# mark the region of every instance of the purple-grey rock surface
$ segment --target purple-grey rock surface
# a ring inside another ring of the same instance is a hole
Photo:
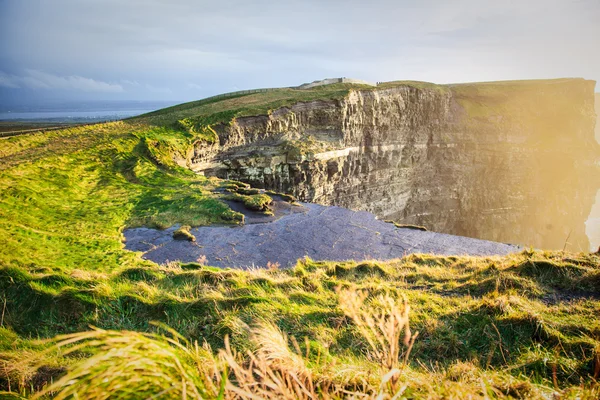
[[[171,261],[192,262],[204,256],[210,266],[241,268],[266,266],[268,262],[279,263],[281,267],[293,266],[299,258],[307,256],[315,260],[361,260],[370,259],[385,260],[398,258],[411,253],[429,253],[441,255],[503,255],[521,250],[518,246],[446,234],[397,227],[393,224],[378,220],[373,214],[363,211],[354,211],[340,207],[311,204],[303,204],[295,206],[278,206],[278,219],[266,218],[262,223],[259,215],[247,216],[245,220],[253,222],[242,226],[211,226],[194,228],[190,231],[196,238],[196,242],[177,241],[172,238],[172,233],[177,227],[161,230],[142,228],[124,230],[126,249],[143,252],[143,257],[158,263]]]

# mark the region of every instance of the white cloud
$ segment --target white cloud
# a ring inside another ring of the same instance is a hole
[[[135,80],[131,81],[133,80],[122,79],[121,82],[122,83],[126,85],[133,86],[140,86],[139,82]]]
[[[192,82],[187,83],[187,89],[198,90],[202,90],[202,86]]]
[[[125,91],[121,85],[92,79],[76,75],[64,76],[60,76],[33,69],[25,69],[25,75],[20,76],[10,75],[0,71],[0,86],[11,88],[19,88],[23,87],[33,89],[58,89],[91,92],[111,92],[113,93]]]
[[[123,87],[118,84],[113,84],[75,75],[63,77],[36,70],[27,69],[26,71],[28,80],[28,82],[34,82],[33,87],[39,87],[61,89],[68,89],[85,91],[90,92],[123,92]]]
[[[13,88],[18,88],[20,87],[17,83],[14,76],[10,75],[7,74],[1,71],[0,72],[0,87]]]
[[[144,86],[147,91],[155,93],[170,94],[172,93],[172,90],[170,88],[166,87],[159,87],[148,84],[145,84]]]

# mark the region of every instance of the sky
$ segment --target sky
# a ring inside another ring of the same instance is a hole
[[[15,103],[92,100],[162,100],[187,101],[225,92],[254,88],[292,86],[329,77],[351,77],[370,81],[419,80],[440,83],[572,77],[600,80],[600,0],[342,0],[263,1],[259,0],[0,0],[0,103]]]

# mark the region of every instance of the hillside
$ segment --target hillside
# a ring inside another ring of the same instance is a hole
[[[149,394],[170,385],[169,380],[181,381],[181,372],[170,368],[168,358],[158,367],[162,353],[181,360],[187,372],[188,394],[196,387],[217,394],[224,361],[215,358],[227,335],[236,350],[257,349],[278,376],[300,376],[311,381],[316,390],[341,390],[377,393],[388,369],[374,350],[388,351],[389,342],[371,349],[369,338],[343,309],[349,304],[333,290],[337,287],[370,292],[373,303],[368,310],[372,315],[384,309],[376,296],[386,293],[394,299],[406,298],[411,307],[409,316],[412,332],[419,332],[405,367],[398,374],[398,383],[392,388],[383,387],[383,393],[393,393],[401,388],[407,398],[518,397],[545,398],[555,391],[569,398],[596,398],[599,393],[591,377],[598,376],[599,322],[596,316],[600,312],[598,256],[528,253],[502,258],[481,258],[412,256],[391,263],[319,263],[306,259],[290,270],[219,270],[191,265],[125,267],[110,273],[80,270],[70,273],[27,272],[17,268],[2,268],[2,290],[8,300],[2,333],[2,387],[26,393],[63,374],[65,365],[77,375],[78,385],[65,384],[75,375],[70,375],[52,389],[64,388],[67,394],[77,390],[83,399],[101,392],[120,393],[115,381]],[[82,330],[91,325],[106,329],[124,329],[143,332],[156,330],[149,321],[164,322],[190,340],[208,341],[213,350],[178,349],[174,344],[149,342],[130,333],[103,332],[76,338],[91,349],[109,345],[96,356],[98,360],[86,366],[78,353],[44,352],[51,343],[32,340]],[[128,353],[140,374],[160,368],[167,376],[154,378],[150,375],[132,376],[128,371],[118,373],[120,357]],[[111,356],[109,348],[138,344],[157,351],[136,354],[126,348]],[[178,385],[167,398],[180,398],[182,388]],[[231,386],[242,385],[239,377],[232,376]],[[278,328],[289,335],[290,341],[279,337]],[[279,389],[272,391],[273,398],[285,397]],[[227,390],[229,399],[235,392],[233,388]],[[217,387],[211,389],[207,382],[216,382]],[[108,375],[110,384],[101,380]]]
[[[162,398],[315,398],[341,398],[357,392],[388,399],[400,393],[407,398],[507,398],[514,397],[547,398],[555,393],[567,398],[598,398],[600,369],[600,257],[595,254],[528,250],[501,257],[438,256],[415,254],[391,261],[361,260],[343,262],[301,259],[289,270],[272,263],[259,270],[214,269],[206,259],[183,263],[174,260],[158,265],[123,247],[123,231],[129,227],[166,228],[174,226],[234,226],[244,223],[244,217],[224,201],[233,197],[268,214],[269,196],[236,181],[196,174],[190,170],[222,149],[224,131],[256,119],[271,121],[261,137],[237,136],[237,151],[252,140],[266,155],[281,143],[270,134],[294,127],[276,122],[285,108],[308,111],[295,113],[299,123],[310,113],[311,136],[322,139],[332,130],[330,104],[347,104],[348,99],[372,96],[385,103],[383,92],[408,94],[413,102],[461,95],[468,101],[489,96],[485,84],[456,88],[416,82],[391,82],[377,88],[346,84],[322,86],[307,90],[282,89],[203,100],[166,109],[125,121],[0,138],[0,389],[8,399],[38,394],[43,398],[140,398],[161,392]],[[299,135],[287,150],[301,154],[315,146],[338,146],[321,140],[301,142]],[[521,83],[494,85],[494,95],[505,85],[515,90]],[[529,219],[520,225],[525,233],[530,228]],[[587,126],[575,131],[585,139]],[[390,330],[377,328],[376,318]],[[571,94],[578,99],[577,82]]]

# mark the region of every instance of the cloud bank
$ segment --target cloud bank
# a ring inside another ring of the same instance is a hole
[[[600,78],[600,0],[504,0],[500,1],[460,0],[375,0],[368,2],[356,0],[308,0],[298,3],[257,0],[223,0],[218,2],[202,0],[52,0],[2,0],[0,4],[0,34],[4,38],[0,45],[0,94],[34,91],[49,93],[69,92],[74,96],[91,95],[117,98],[189,100],[242,88],[288,86],[323,78],[345,76],[375,81],[410,79],[442,83],[493,80],[571,77]]]
[[[76,75],[66,76],[59,76],[37,70],[25,69],[26,74],[22,76],[10,75],[0,71],[0,86],[8,88],[23,88],[53,90],[53,89],[91,92],[118,93],[125,91],[121,85],[104,82]]]

